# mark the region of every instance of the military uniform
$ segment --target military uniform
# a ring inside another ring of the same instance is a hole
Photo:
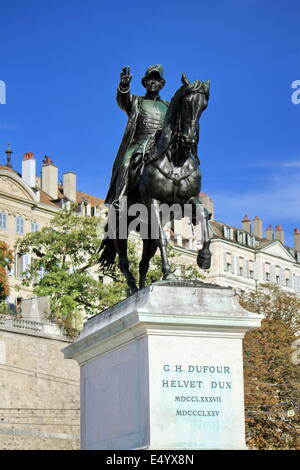
[[[121,109],[127,113],[128,117],[128,121],[120,147],[115,160],[109,189],[105,202],[110,205],[121,196],[127,194],[129,173],[129,165],[134,158],[136,168],[142,159],[144,154],[150,149],[154,142],[157,135],[162,129],[169,103],[160,99],[160,97],[153,99],[132,95],[130,93],[129,86],[127,90],[122,90],[119,85],[117,92],[117,102]],[[158,70],[162,79],[162,68],[157,69],[158,66],[152,66],[148,68],[141,82],[152,72]],[[133,172],[135,180],[138,176],[138,172]],[[133,184],[137,183],[136,179]]]

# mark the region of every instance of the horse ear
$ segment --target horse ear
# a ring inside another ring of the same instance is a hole
[[[183,73],[182,72],[181,81],[184,86],[188,86],[191,85],[191,84],[187,77],[185,73]]]

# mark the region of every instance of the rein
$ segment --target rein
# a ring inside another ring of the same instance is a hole
[[[182,180],[186,179],[194,173],[195,169],[190,170],[189,172],[180,177],[178,171],[177,173],[175,169],[172,174],[166,172],[158,166],[156,162],[152,162],[153,166],[157,169],[158,169],[160,173],[168,179],[169,179],[175,184],[173,185],[178,185]]]
[[[181,129],[182,124],[179,119],[177,122],[177,129],[173,131],[172,136],[166,148],[163,150],[150,156],[146,156],[145,152],[146,144],[144,148],[143,161],[142,169],[147,165],[152,164],[163,176],[172,181],[174,185],[178,185],[182,180],[186,179],[193,174],[195,170],[194,168],[187,173],[181,176],[179,175],[179,171],[175,168],[172,173],[167,173],[164,169],[160,168],[157,162],[167,151],[169,147],[174,147],[174,143],[177,149],[178,147],[178,140],[181,134]],[[187,94],[190,93],[197,93],[204,94],[208,97],[209,93],[205,83],[199,82],[201,81],[196,81],[190,89],[186,91],[182,88],[178,90],[175,96],[175,102],[179,103],[178,102],[178,98],[184,97],[183,92]],[[191,126],[196,126],[199,120],[193,119],[188,120],[184,120],[184,124],[188,124]],[[199,164],[199,158],[191,156],[188,158],[191,158]],[[171,110],[172,101],[167,116]],[[175,109],[177,112],[177,105],[176,103]],[[172,162],[167,155],[167,157],[172,164]],[[173,110],[174,112],[174,105]]]

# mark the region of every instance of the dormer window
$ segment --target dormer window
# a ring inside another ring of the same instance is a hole
[[[24,234],[24,221],[23,217],[19,216],[17,216],[16,219],[16,233],[20,235]]]
[[[69,209],[70,209],[71,203],[70,201],[64,198],[62,199],[61,200],[61,208],[66,209],[64,208]]]
[[[242,244],[246,244],[246,238],[247,234],[245,232],[237,231],[237,241]]]
[[[224,237],[228,239],[233,239],[234,237],[234,232],[232,228],[225,226],[224,227]]]
[[[255,237],[249,234],[247,234],[247,245],[251,247],[255,247]]]

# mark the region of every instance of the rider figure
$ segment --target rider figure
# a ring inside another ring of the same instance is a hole
[[[162,128],[169,103],[160,98],[159,93],[165,84],[163,69],[162,65],[153,65],[148,67],[141,81],[146,90],[145,96],[141,97],[130,94],[130,83],[132,78],[129,67],[123,67],[121,74],[120,83],[117,90],[117,102],[121,109],[126,112],[129,118],[125,131],[114,165],[109,190],[106,198],[105,203],[112,204],[116,209],[120,210],[122,203],[122,197],[127,196],[129,187],[134,187],[137,182],[138,176],[138,172],[131,172],[133,175],[133,181],[129,181],[129,165],[134,161],[136,169],[145,154],[154,143],[159,132]]]

